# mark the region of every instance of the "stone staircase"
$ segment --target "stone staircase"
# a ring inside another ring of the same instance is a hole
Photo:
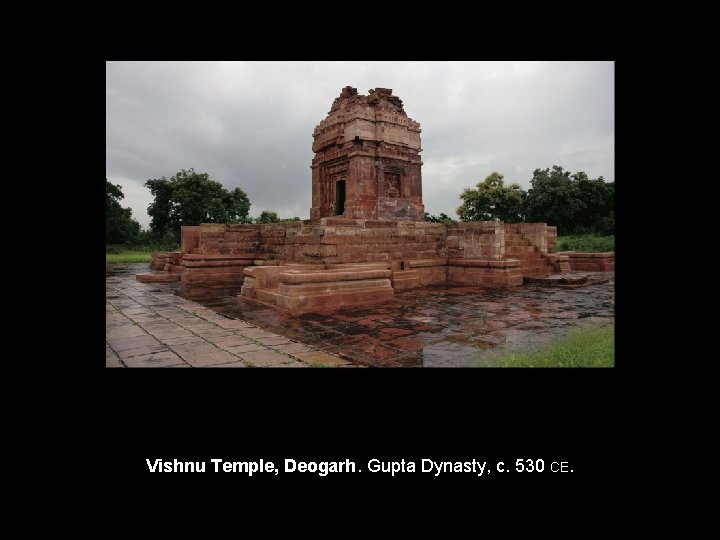
[[[516,259],[520,260],[523,278],[543,278],[548,276],[553,270],[553,266],[536,247],[531,245],[529,241],[522,236],[516,229],[511,226],[504,227],[505,241],[505,255],[506,259]]]

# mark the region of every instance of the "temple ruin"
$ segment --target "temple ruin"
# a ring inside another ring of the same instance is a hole
[[[499,221],[467,222],[444,224],[425,222],[421,180],[420,125],[406,115],[401,100],[387,88],[375,88],[365,97],[348,85],[335,100],[327,117],[315,127],[312,166],[312,204],[310,220],[261,225],[209,224],[182,227],[181,252],[154,253],[150,267],[167,273],[137,275],[139,281],[181,281],[186,285],[214,285],[241,286],[240,297],[296,313],[390,301],[396,291],[436,285],[450,285],[502,288],[517,287],[528,281],[538,282],[553,274],[576,270],[605,271],[614,269],[614,253],[556,253],[557,228],[543,223],[506,224]]]
[[[371,89],[368,96],[358,94],[357,89],[347,86],[335,100],[327,117],[318,124],[313,132],[312,197],[311,219],[339,216],[347,218],[424,221],[424,208],[422,200],[420,125],[405,114],[401,98],[392,95],[392,89],[382,88]]]

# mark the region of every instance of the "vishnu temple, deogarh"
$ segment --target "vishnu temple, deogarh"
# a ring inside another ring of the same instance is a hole
[[[296,313],[347,306],[381,303],[392,299],[396,291],[434,285],[474,286],[500,288],[519,287],[526,281],[538,283],[550,275],[574,270],[601,271],[614,270],[614,253],[556,252],[557,228],[543,223],[506,224],[500,221],[464,222],[453,224],[425,223],[422,195],[420,124],[406,116],[401,99],[386,88],[376,88],[364,96],[348,85],[336,98],[327,117],[316,126],[313,137],[311,220],[267,224],[205,224],[182,227],[181,251],[153,253],[151,268],[167,272],[137,275],[138,281],[182,281],[184,285],[212,285],[241,286],[240,297]]]

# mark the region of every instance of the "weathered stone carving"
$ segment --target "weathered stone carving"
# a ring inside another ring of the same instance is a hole
[[[372,88],[367,96],[358,94],[357,89],[347,86],[334,101],[327,117],[316,126],[314,133],[312,172],[312,205],[310,217],[315,220],[325,217],[340,216],[348,218],[424,221],[424,209],[422,198],[420,124],[406,115],[401,98],[392,95],[392,88]]]

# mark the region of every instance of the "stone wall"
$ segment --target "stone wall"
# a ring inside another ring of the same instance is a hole
[[[547,253],[557,253],[557,226],[547,226]]]
[[[246,291],[278,287],[271,277],[287,270],[276,270],[271,267],[291,266],[330,270],[338,265],[356,265],[380,263],[391,273],[389,277],[394,291],[444,284],[497,287],[512,287],[522,284],[524,277],[543,277],[552,271],[587,270],[603,271],[614,268],[614,254],[556,253],[556,228],[543,224],[506,224],[496,221],[443,224],[418,221],[391,221],[329,217],[313,221],[295,221],[264,225],[210,224],[182,228],[182,253],[154,253],[152,267],[178,273],[185,284],[218,284],[241,285],[245,276]],[[254,266],[268,269],[249,273],[243,271]],[[299,287],[285,287],[300,291]]]
[[[404,261],[444,257],[445,229],[443,224],[405,221],[381,221],[360,219],[324,218],[316,222],[290,222],[261,226],[258,257],[271,261],[290,262],[305,264],[327,264],[385,262],[391,270],[401,270]]]
[[[546,254],[548,253],[548,226],[544,223],[519,223],[517,224],[505,224],[504,227],[506,230],[513,231],[520,234],[524,239],[528,240],[531,245],[537,248],[541,253]],[[554,227],[556,237],[556,227]]]
[[[615,265],[615,261],[614,252],[586,252],[569,251],[565,252],[560,252],[559,255],[564,255],[568,256],[571,270],[576,271],[614,271]]]
[[[184,254],[195,254],[199,253],[200,231],[202,226],[181,226],[181,252]]]
[[[446,253],[448,258],[454,259],[477,258],[481,259],[500,260],[505,256],[505,247],[503,229],[503,222],[497,221],[483,221],[481,222],[464,222],[446,225],[447,236],[446,241]]]
[[[197,228],[199,233],[198,248],[198,254],[218,254],[227,255],[250,254],[256,254],[260,231],[260,225],[254,224],[202,224]]]
[[[523,281],[522,267],[520,261],[516,259],[500,260],[478,259],[448,259],[447,284],[456,285],[493,287],[498,288],[507,288],[522,285]]]

